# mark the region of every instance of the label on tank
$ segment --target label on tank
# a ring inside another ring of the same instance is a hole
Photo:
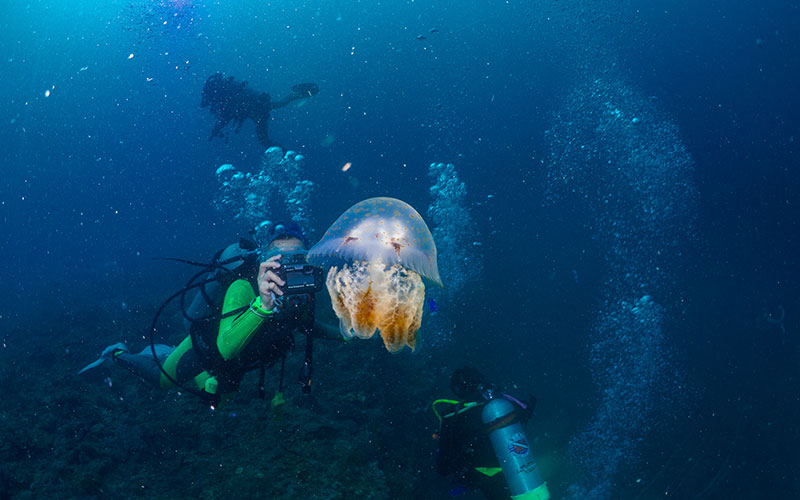
[[[509,452],[514,455],[521,456],[526,456],[529,452],[529,445],[526,436],[522,433],[515,433],[510,438],[507,443],[507,447]]]

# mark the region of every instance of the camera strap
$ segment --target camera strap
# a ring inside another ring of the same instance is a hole
[[[304,328],[305,338],[305,359],[300,371],[298,380],[302,388],[302,392],[308,394],[311,392],[311,388],[313,369],[313,328]]]

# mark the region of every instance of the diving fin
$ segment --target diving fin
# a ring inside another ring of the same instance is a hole
[[[128,352],[127,346],[123,343],[116,343],[105,348],[102,353],[100,357],[95,361],[87,365],[81,369],[78,373],[79,374],[83,373],[89,370],[99,366],[103,364],[106,360],[111,359],[112,355],[117,351],[121,351]]]
[[[312,97],[319,93],[319,88],[317,84],[313,83],[303,83],[292,86],[292,90],[293,94],[299,98],[305,98]]]

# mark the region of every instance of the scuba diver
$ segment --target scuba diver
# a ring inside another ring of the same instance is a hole
[[[439,432],[433,436],[438,439],[437,470],[443,476],[455,475],[458,483],[450,492],[451,496],[457,496],[465,492],[467,488],[478,490],[489,500],[511,499],[518,500],[548,500],[550,496],[546,483],[542,479],[532,455],[523,427],[532,415],[536,402],[532,395],[527,403],[500,392],[475,368],[466,366],[456,370],[451,377],[451,390],[461,401],[442,399],[433,402],[433,410],[439,422]],[[437,407],[444,404],[451,405],[450,412],[441,416]]]
[[[324,285],[322,270],[307,264],[305,259],[309,245],[302,229],[295,223],[277,224],[266,239],[263,260],[259,265],[259,250],[255,242],[245,239],[218,252],[213,261],[194,277],[184,289],[175,294],[162,305],[153,321],[150,346],[136,354],[129,352],[125,344],[117,343],[106,348],[99,359],[83,368],[79,374],[102,364],[120,365],[156,387],[166,388],[177,387],[200,396],[213,406],[219,403],[223,395],[236,391],[245,373],[261,368],[260,394],[263,398],[264,368],[281,361],[281,377],[278,390],[271,402],[272,408],[283,404],[282,388],[285,359],[289,350],[294,346],[294,334],[298,331],[305,335],[306,346],[305,359],[298,378],[304,392],[309,393],[311,386],[313,337],[333,338],[340,337],[333,327],[314,321],[315,295]],[[178,296],[181,300],[184,321],[189,333],[177,347],[153,343],[152,333],[157,330],[158,317],[168,303]],[[198,289],[190,305],[186,307],[186,291]]]
[[[248,86],[248,81],[237,81],[233,76],[225,77],[223,73],[218,72],[207,79],[202,91],[201,108],[209,107],[211,113],[215,115],[217,120],[211,133],[210,140],[216,137],[227,137],[221,131],[233,120],[234,132],[239,132],[245,120],[250,119],[255,123],[258,140],[261,145],[267,148],[277,145],[269,139],[269,124],[270,112],[275,109],[283,107],[296,100],[310,98],[319,92],[318,86],[313,83],[307,83],[294,85],[290,94],[279,100],[273,101],[268,93],[258,91]]]

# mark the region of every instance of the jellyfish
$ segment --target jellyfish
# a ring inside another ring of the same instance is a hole
[[[378,330],[387,350],[395,353],[407,345],[413,350],[416,344],[416,332],[420,329],[425,293],[424,277],[441,286],[438,270],[436,246],[428,227],[418,212],[405,202],[393,198],[377,197],[359,202],[342,214],[330,227],[319,242],[310,249],[307,260],[314,265],[329,266],[326,284],[336,314],[340,321],[340,330],[345,337],[371,338]]]

